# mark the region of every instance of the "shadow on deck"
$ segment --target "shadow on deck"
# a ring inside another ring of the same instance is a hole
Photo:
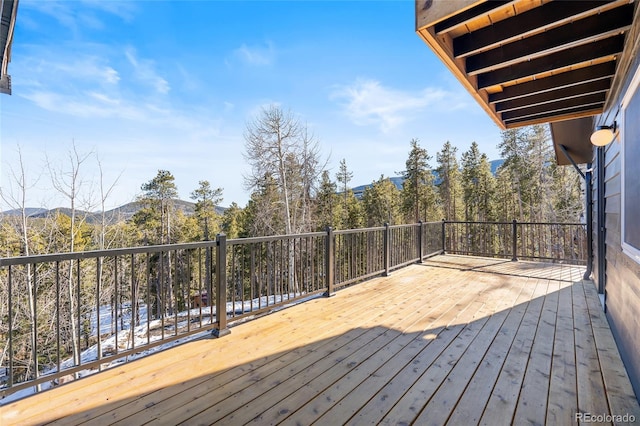
[[[640,421],[640,410],[598,300],[593,282],[580,280],[585,268],[440,255],[422,264],[339,291],[334,297],[315,299],[232,328],[230,335],[220,339],[203,338],[1,407],[1,424],[41,424],[53,421],[60,424],[247,424],[430,424],[573,424],[590,416],[601,416],[610,423],[624,423],[624,419]]]

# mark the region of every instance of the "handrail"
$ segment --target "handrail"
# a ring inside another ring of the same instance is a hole
[[[508,258],[516,262],[519,258],[525,259],[576,264],[586,264],[589,251],[585,223],[519,222],[515,220],[510,222],[447,221],[442,221],[442,229],[444,245],[443,250],[449,253],[489,257]]]
[[[159,345],[205,332],[221,337],[229,333],[229,324],[264,314],[310,297],[330,296],[340,289],[446,252],[461,254],[574,263],[586,263],[586,230],[584,224],[574,223],[441,221],[346,230],[339,230],[227,240],[222,234],[212,241],[5,258],[0,258],[0,306],[6,306],[0,328],[0,395],[5,396],[30,388],[41,390],[100,370],[114,361],[133,359]]]

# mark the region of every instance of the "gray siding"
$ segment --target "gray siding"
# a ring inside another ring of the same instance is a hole
[[[605,177],[603,182],[594,181],[594,221],[597,221],[597,185],[603,184],[605,189],[605,240],[606,244],[605,261],[605,286],[607,318],[609,322],[637,396],[640,396],[640,265],[623,253],[621,243],[621,191],[622,163],[620,142],[614,142],[605,148]],[[623,88],[617,95],[617,101],[613,105],[619,105],[634,73],[640,62],[636,55]],[[609,109],[601,122],[612,122],[618,111]],[[602,254],[595,251],[593,277],[598,281],[598,259]],[[594,223],[594,247],[597,247],[597,223]],[[640,212],[638,212],[634,220],[640,220]]]

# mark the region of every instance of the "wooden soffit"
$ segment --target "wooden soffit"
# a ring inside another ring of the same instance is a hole
[[[603,112],[634,15],[635,0],[584,1],[516,0],[509,1],[433,0],[416,0],[416,32],[445,64],[501,129],[580,118],[599,114]]]
[[[18,4],[18,0],[1,0],[0,3],[0,93],[11,94],[11,81],[8,72],[8,64],[11,58],[11,49]]]

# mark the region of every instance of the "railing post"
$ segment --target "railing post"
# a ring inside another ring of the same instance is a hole
[[[441,234],[442,240],[442,253],[440,254],[446,254],[446,219],[443,219],[442,222],[442,230]]]
[[[517,252],[517,221],[515,218],[512,223],[512,261],[518,261]]]
[[[418,234],[418,263],[423,263],[423,224],[422,220],[419,221]]]
[[[227,326],[226,297],[227,284],[226,273],[226,251],[227,245],[225,233],[219,233],[216,238],[217,245],[216,258],[216,322],[215,327],[212,331],[212,336],[219,338],[231,333]]]
[[[384,275],[387,276],[390,274],[390,264],[391,258],[390,260],[391,255],[390,250],[390,228],[389,223],[385,223],[384,235],[383,240],[384,265],[385,271]]]
[[[325,277],[327,290],[324,294],[325,296],[330,297],[334,295],[335,269],[334,270],[335,262],[335,249],[334,232],[331,226],[326,226],[325,259]]]

